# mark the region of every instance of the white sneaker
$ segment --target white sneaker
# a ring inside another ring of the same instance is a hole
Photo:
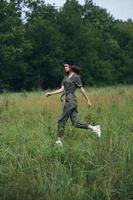
[[[64,146],[63,145],[61,140],[57,140],[55,143],[60,146]]]
[[[101,136],[101,132],[100,125],[97,125],[93,127],[92,132],[96,133],[96,134],[100,139]]]

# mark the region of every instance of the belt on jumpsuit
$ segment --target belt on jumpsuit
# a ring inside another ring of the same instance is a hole
[[[66,96],[70,94],[74,94],[70,92],[69,93],[65,93],[65,92],[61,95],[60,99],[62,103],[63,101],[63,96]]]

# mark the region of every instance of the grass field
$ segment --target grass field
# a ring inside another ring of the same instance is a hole
[[[55,146],[57,126],[57,121],[62,111],[62,107],[60,101],[60,95],[52,96],[48,98],[44,97],[42,92],[5,93],[0,96],[0,200],[133,200],[133,86],[116,86],[118,87],[94,88],[86,89],[93,104],[92,108],[88,108],[81,94],[77,92],[79,116],[82,120],[86,121],[92,124],[101,124],[102,136],[99,140],[90,130],[77,129],[72,126],[69,120],[65,130],[63,148]]]

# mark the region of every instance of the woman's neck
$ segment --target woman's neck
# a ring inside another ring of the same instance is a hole
[[[67,74],[70,76],[75,72],[71,71]]]

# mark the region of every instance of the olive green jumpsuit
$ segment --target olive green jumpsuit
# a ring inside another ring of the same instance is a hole
[[[80,76],[75,73],[74,73],[71,78],[68,79],[68,76],[65,76],[62,82],[62,85],[64,85],[65,105],[64,103],[63,108],[63,112],[61,116],[58,121],[58,128],[57,135],[58,137],[62,137],[64,133],[66,123],[69,117],[70,117],[73,126],[75,126],[77,128],[88,129],[88,123],[80,121],[78,118],[77,101],[75,94],[74,94],[76,89],[82,87],[82,83],[80,77]]]

